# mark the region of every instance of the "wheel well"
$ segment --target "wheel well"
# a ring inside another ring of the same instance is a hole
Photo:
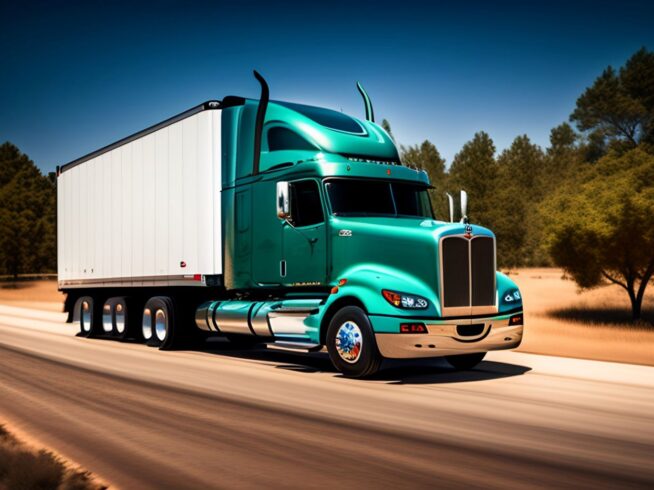
[[[325,346],[326,340],[326,335],[329,324],[337,311],[346,306],[357,306],[367,313],[367,311],[363,303],[358,298],[351,296],[345,296],[338,299],[331,304],[323,316],[320,327],[320,343]]]

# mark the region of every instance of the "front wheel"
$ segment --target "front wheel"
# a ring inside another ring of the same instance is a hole
[[[333,365],[345,376],[355,378],[362,378],[370,376],[378,371],[382,362],[382,358],[378,350],[371,324],[366,314],[361,308],[354,306],[347,306],[338,311],[331,320],[327,331],[326,338],[327,349]]]
[[[478,353],[459,355],[447,356],[446,357],[447,362],[453,367],[458,370],[469,370],[475,367],[482,361],[485,356],[486,352],[482,352]]]

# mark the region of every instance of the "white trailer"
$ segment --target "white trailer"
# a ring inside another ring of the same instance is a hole
[[[150,128],[72,162],[59,169],[57,193],[58,249],[58,277],[60,289],[99,287],[205,285],[208,277],[219,278],[223,271],[221,229],[221,113],[217,103],[208,102]]]

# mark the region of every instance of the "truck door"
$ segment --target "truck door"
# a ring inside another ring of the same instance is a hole
[[[325,283],[327,274],[327,267],[326,226],[323,202],[320,187],[317,181],[312,179],[306,179],[291,182],[289,187],[290,195],[291,219],[282,221],[282,255],[280,263],[280,272],[281,282],[285,285],[316,285]]]

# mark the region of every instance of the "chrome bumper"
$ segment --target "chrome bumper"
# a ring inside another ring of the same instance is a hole
[[[435,357],[491,351],[518,347],[522,339],[523,325],[508,326],[509,320],[480,319],[479,321],[466,320],[456,324],[427,324],[428,334],[380,333],[375,334],[376,342],[381,355],[386,358],[416,358]],[[467,323],[485,323],[482,333],[474,337],[467,337],[458,335],[456,326]]]

